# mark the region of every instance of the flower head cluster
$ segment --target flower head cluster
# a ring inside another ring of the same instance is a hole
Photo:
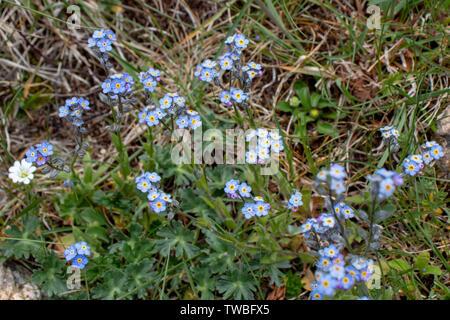
[[[399,136],[399,131],[392,126],[386,126],[384,127],[379,129],[381,132],[383,139],[390,139],[394,141],[396,141]]]
[[[444,153],[442,147],[434,141],[430,141],[420,145],[423,151],[422,155],[416,154],[410,155],[406,158],[404,160],[402,164],[405,175],[406,174],[413,176],[417,175],[424,167],[425,165],[429,165],[433,160],[437,160],[443,157]]]
[[[294,189],[288,201],[288,202],[287,206],[288,210],[293,210],[291,211],[295,212],[297,211],[299,206],[303,205],[302,198],[302,194],[296,189]]]
[[[207,59],[199,65],[197,65],[196,70],[193,74],[201,80],[201,81],[208,82],[208,83],[219,77],[219,73],[216,68],[217,64],[217,62],[215,62],[209,59]]]
[[[334,228],[336,224],[336,221],[332,214],[326,213],[321,213],[318,218],[313,218],[307,219],[307,220],[301,227],[301,232],[304,233],[304,237],[307,238],[311,238],[311,231],[315,232],[317,234],[322,234]]]
[[[325,183],[329,189],[339,195],[345,192],[346,189],[344,184],[344,180],[346,177],[346,173],[344,167],[338,164],[332,164],[329,169],[330,170],[323,169],[319,171],[316,177],[316,184]]]
[[[15,183],[20,183],[29,184],[30,182],[34,177],[33,172],[37,169],[32,164],[25,159],[23,159],[19,162],[20,161],[15,161],[13,166],[9,168],[9,178]]]
[[[240,55],[242,49],[248,48],[247,47],[249,40],[245,38],[242,34],[237,34],[237,33],[231,36],[230,36],[225,40],[225,44],[227,44],[231,49],[235,51],[235,53]]]
[[[387,170],[383,168],[376,170],[373,175],[368,175],[367,179],[372,182],[371,193],[373,197],[379,199],[377,200],[382,200],[390,197],[394,192],[396,187],[403,185],[403,179],[401,175],[393,171]]]
[[[442,147],[434,141],[429,141],[431,142],[427,142],[420,147],[424,150],[424,151],[422,155],[422,160],[423,158],[424,163],[428,165],[433,160],[437,160],[443,157],[444,153]]]
[[[142,85],[143,85],[146,92],[153,92],[157,84],[160,80],[160,71],[152,68],[150,68],[145,72],[140,72],[139,76],[139,80]]]
[[[216,62],[208,59],[197,66],[194,75],[202,81],[214,83],[221,86],[222,90],[220,97],[221,102],[230,107],[235,103],[246,107],[249,96],[243,89],[248,89],[251,85],[252,79],[262,75],[261,65],[255,62],[251,62],[243,66],[240,62],[242,50],[246,48],[250,41],[240,34],[235,34],[225,39],[226,49],[224,54],[220,56]],[[240,88],[232,87],[234,80],[238,80]],[[229,78],[224,79],[225,71],[230,71]],[[219,84],[222,77],[223,85]]]
[[[417,154],[413,154],[415,155],[410,155],[406,158],[404,159],[403,163],[402,163],[405,174],[407,174],[413,176],[417,175],[424,167],[424,162],[421,155]]]
[[[248,93],[245,93],[243,90],[234,88],[230,88],[230,90],[223,90],[220,95],[220,101],[230,107],[230,105],[231,107],[233,102],[235,102],[239,104],[243,102],[248,100]]]
[[[26,151],[26,155],[27,157],[25,160],[30,163],[35,163],[39,166],[43,165],[49,161],[51,155],[53,155],[53,145],[47,142],[43,142],[31,147]]]
[[[241,210],[247,220],[253,216],[263,216],[268,215],[268,211],[271,207],[270,204],[264,202],[263,198],[259,196],[254,196],[251,194],[252,188],[244,182],[241,183],[239,180],[232,179],[227,182],[226,183],[224,190],[228,197],[234,199],[238,197],[245,201],[245,200],[254,201],[252,202],[245,202],[243,207]]]
[[[380,128],[380,130],[383,140],[383,142],[387,142],[389,146],[389,152],[396,152],[400,149],[400,145],[398,143],[399,131],[392,126],[386,126],[382,128]]]
[[[337,204],[333,207],[335,213],[339,218],[343,217],[345,219],[349,219],[353,217],[354,217],[354,210],[348,205],[343,202],[341,202]]]
[[[145,172],[135,179],[137,187],[141,192],[147,193],[147,197],[149,201],[149,205],[154,212],[157,213],[165,211],[167,208],[168,204],[172,203],[171,196],[158,189],[161,178],[156,172]]]
[[[196,111],[186,108],[185,103],[185,98],[184,98],[176,93],[167,93],[164,97],[159,100],[159,107],[152,105],[146,106],[141,113],[139,113],[139,123],[145,123],[149,126],[153,126],[158,125],[160,121],[168,116],[169,114],[176,119],[176,123],[180,129],[190,127],[191,129],[195,129],[201,126],[202,122],[200,116]]]
[[[80,128],[84,123],[82,119],[82,112],[85,110],[90,110],[90,104],[88,100],[81,98],[72,97],[72,98],[66,100],[65,105],[59,107],[59,117],[65,118],[75,126]]]
[[[246,162],[252,164],[263,164],[266,160],[270,158],[271,152],[278,153],[284,149],[282,140],[280,136],[277,131],[272,131],[270,132],[266,129],[258,128],[260,129],[254,130],[252,128],[246,136],[246,141],[249,142],[249,150],[246,154]]]
[[[331,245],[318,251],[320,256],[316,263],[317,269],[315,276],[316,282],[311,284],[312,289],[311,296],[312,300],[322,300],[324,296],[333,297],[337,290],[349,290],[357,283],[361,281],[365,281],[369,279],[373,273],[374,269],[374,264],[372,260],[369,260],[362,257],[354,257],[346,267],[344,257],[334,245]]]
[[[111,99],[116,99],[120,96],[124,96],[128,95],[132,93],[132,86],[134,85],[134,81],[132,77],[126,73],[119,73],[117,74],[112,74],[104,81],[102,85],[103,93],[109,94]]]
[[[249,63],[241,68],[242,71],[245,72],[248,78],[251,79],[255,78],[257,76],[262,76],[263,72],[262,71],[261,65],[254,62],[249,62]]]
[[[88,47],[91,47],[103,53],[112,50],[111,44],[115,41],[116,41],[116,37],[113,31],[101,29],[101,30],[94,31],[93,35],[92,37],[88,39]]]
[[[67,248],[64,252],[64,257],[66,261],[70,261],[72,262],[72,266],[77,268],[82,269],[85,267],[88,262],[88,260],[85,256],[90,256],[90,248],[86,242],[85,241],[81,241],[74,244]]]

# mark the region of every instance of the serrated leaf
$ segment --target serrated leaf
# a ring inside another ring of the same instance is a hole
[[[103,278],[103,282],[98,287],[93,289],[93,297],[97,299],[113,300],[119,298],[124,295],[128,292],[126,284],[128,280],[127,275],[123,272],[116,270],[110,270],[105,273]]]

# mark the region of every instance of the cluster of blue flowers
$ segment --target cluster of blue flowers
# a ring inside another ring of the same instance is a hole
[[[246,104],[250,95],[240,88],[231,87],[233,79],[238,79],[241,86],[245,85],[246,88],[250,88],[252,79],[259,75],[260,77],[262,74],[261,65],[252,61],[246,65],[241,66],[240,62],[242,50],[246,48],[249,42],[250,41],[240,34],[235,34],[225,39],[226,48],[225,53],[218,58],[218,63],[209,59],[206,60],[197,66],[194,75],[201,80],[209,83],[213,81],[221,86],[222,90],[220,94],[220,101],[231,108],[234,102],[238,104]],[[230,84],[226,89],[224,85],[220,85],[219,79],[226,71],[231,71],[229,82],[224,80],[224,83]]]
[[[101,30],[94,31],[93,35],[92,37],[88,39],[88,47],[91,47],[98,50],[103,53],[107,51],[111,51],[112,49],[111,45],[115,40],[116,42],[116,37],[113,31],[101,29]]]
[[[381,132],[383,139],[389,139],[396,140],[399,136],[399,131],[392,126],[386,126],[384,127],[379,129]]]
[[[279,153],[280,151],[284,150],[283,143],[280,136],[277,131],[272,131],[270,132],[266,129],[259,128],[258,130],[251,129],[246,136],[246,141],[249,142],[249,150],[246,154],[246,162],[252,164],[262,164],[271,157],[271,152]]]
[[[312,290],[311,295],[311,300],[322,300],[324,296],[333,297],[337,290],[349,290],[358,282],[368,280],[372,275],[374,271],[374,264],[373,260],[362,258],[364,257],[353,257],[349,265],[345,266],[345,261],[343,256],[339,251],[333,244],[318,251],[320,256],[316,263],[317,269],[315,273],[316,282],[312,283],[311,286]]]
[[[344,193],[346,189],[344,184],[344,180],[346,177],[346,173],[344,167],[338,164],[332,164],[329,169],[330,170],[323,169],[319,171],[316,177],[316,184],[322,183],[326,183],[330,190],[334,192],[338,195]]]
[[[412,176],[416,175],[424,168],[425,164],[428,165],[434,160],[437,160],[443,157],[444,154],[441,146],[434,141],[424,143],[421,147],[423,151],[422,155],[417,154],[411,155],[404,159],[403,163],[402,163],[405,174]]]
[[[51,155],[53,155],[53,145],[47,142],[43,142],[31,147],[26,151],[26,158],[25,160],[30,163],[35,163],[39,166],[43,165],[49,161]]]
[[[102,85],[103,93],[109,94],[111,99],[116,99],[120,96],[124,96],[132,93],[132,87],[134,84],[134,80],[129,74],[125,73],[120,73],[116,74],[112,74],[104,81]]]
[[[158,107],[151,105],[146,106],[139,114],[139,123],[145,123],[149,126],[153,126],[158,125],[160,121],[170,114],[173,117],[177,117],[176,122],[179,128],[185,128],[190,127],[191,129],[195,129],[201,126],[202,122],[199,113],[190,109],[186,109],[185,104],[185,99],[177,94],[179,93],[167,93],[164,97],[159,100],[160,107]]]
[[[302,194],[296,189],[294,189],[293,192],[290,197],[287,204],[287,209],[290,210],[294,212],[296,212],[301,205],[303,205],[302,198]]]
[[[246,72],[247,76],[251,79],[252,79],[257,76],[262,76],[262,74],[263,74],[261,65],[254,62],[249,62],[249,63],[241,68],[242,71]]]
[[[157,84],[160,80],[160,71],[152,68],[150,68],[145,72],[140,72],[139,76],[139,80],[140,82],[143,86],[147,93],[148,92],[153,92]]]
[[[348,205],[343,202],[340,202],[334,206],[334,211],[336,215],[340,218],[349,219],[354,217],[354,210]]]
[[[374,197],[375,197],[379,200],[383,200],[390,197],[394,192],[396,187],[403,185],[404,181],[402,176],[394,171],[387,170],[383,168],[376,170],[373,175],[368,175],[366,178],[374,184],[373,188],[371,189]]]
[[[81,98],[72,97],[71,99],[67,99],[64,106],[59,107],[59,117],[65,118],[75,126],[80,128],[83,124],[82,115],[83,110],[90,110],[89,104],[90,104],[88,100]]]
[[[220,95],[220,101],[228,106],[232,106],[233,101],[239,104],[243,102],[248,100],[248,93],[245,93],[243,90],[235,88],[230,88],[230,90],[223,90]]]
[[[171,196],[165,193],[158,189],[161,178],[156,172],[145,172],[137,177],[135,181],[139,190],[145,193],[147,193],[147,197],[149,201],[149,205],[153,211],[157,213],[165,211],[167,208],[167,204],[172,202]]]
[[[304,233],[304,237],[308,239],[312,237],[311,231],[313,231],[317,234],[321,234],[324,233],[329,230],[333,229],[335,227],[336,221],[332,214],[326,213],[321,213],[318,218],[309,218],[301,227],[301,232]]]
[[[227,181],[224,190],[228,197],[234,199],[240,197],[245,203],[241,211],[244,215],[247,220],[253,216],[263,216],[268,215],[269,211],[271,207],[270,204],[264,202],[263,198],[260,196],[254,196],[251,194],[252,188],[244,182],[241,183],[239,180],[232,179],[232,180]],[[246,198],[253,200],[253,202],[245,202],[247,200]]]
[[[201,81],[210,82],[214,79],[219,77],[219,73],[215,68],[217,65],[217,63],[209,59],[207,59],[199,65],[197,65],[196,70],[193,74],[201,80]]]
[[[383,140],[383,142],[387,142],[387,144],[389,148],[389,152],[396,152],[400,149],[400,145],[398,143],[399,131],[395,128],[392,126],[386,126],[382,128],[380,128],[380,129]]]
[[[423,155],[422,155],[424,163],[428,164],[433,160],[437,160],[443,157],[444,153],[442,147],[434,141],[429,141],[431,142],[427,142],[420,147],[424,150],[424,151]]]
[[[64,256],[66,260],[66,261],[70,261],[72,262],[72,266],[77,268],[82,269],[85,267],[88,262],[88,260],[85,256],[90,256],[90,248],[86,242],[85,241],[81,241],[74,244],[67,248],[64,252]]]

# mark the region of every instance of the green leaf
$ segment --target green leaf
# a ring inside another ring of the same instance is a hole
[[[65,264],[64,260],[61,260],[52,250],[49,255],[43,261],[41,270],[35,270],[31,278],[40,288],[43,292],[49,296],[57,295],[68,290],[66,283],[66,281],[63,277],[63,268]]]
[[[318,93],[314,92],[311,95],[311,107],[314,108],[318,107],[320,99],[321,99],[321,97]]]
[[[430,274],[438,276],[442,274],[442,270],[439,267],[435,266],[429,265],[424,268],[423,273],[424,275],[428,275]]]
[[[169,250],[175,250],[175,257],[182,257],[184,253],[188,258],[192,258],[200,249],[195,246],[191,244],[194,240],[194,232],[186,229],[182,223],[178,221],[174,221],[172,226],[167,226],[163,228],[156,234],[162,238],[155,240],[156,248],[163,256],[169,255]]]
[[[8,240],[2,244],[0,241],[0,249],[1,247],[5,248],[4,255],[7,257],[14,257],[18,259],[23,258],[28,259],[31,253],[36,256],[45,253],[45,248],[39,243],[39,239],[35,233],[39,230],[40,222],[38,218],[34,216],[28,217],[30,216],[26,215],[22,218],[22,230],[20,230],[18,226],[14,225],[11,226],[5,230],[6,235],[12,238],[16,238],[13,240]]]
[[[81,217],[89,224],[107,225],[107,222],[104,216],[100,211],[93,208],[87,208],[83,210],[82,210],[80,214]]]
[[[301,102],[301,103],[306,109],[308,112],[311,107],[310,94],[309,89],[306,83],[304,82],[296,82],[294,85],[294,89]]]
[[[147,290],[152,288],[157,277],[157,272],[151,272],[152,266],[156,259],[151,259],[145,258],[139,263],[135,263],[127,265],[125,272],[128,274],[129,278],[127,285],[128,287],[128,291],[137,290],[136,293],[139,298],[143,298],[148,295]]]
[[[118,298],[124,295],[128,292],[126,284],[128,280],[128,276],[124,272],[116,270],[110,270],[105,273],[103,278],[103,282],[98,287],[93,289],[93,297],[97,299],[113,300]]]
[[[277,108],[281,111],[285,112],[290,113],[294,110],[293,109],[287,101],[281,101],[277,104]]]
[[[303,252],[299,253],[298,254],[298,255],[300,259],[303,263],[313,263],[315,260],[315,258],[311,255],[307,253],[301,253]]]
[[[331,124],[327,122],[319,121],[317,124],[317,131],[322,134],[326,135],[335,136],[337,135],[337,131],[335,127]]]
[[[221,293],[223,293],[223,298],[226,299],[230,297],[237,300],[245,299],[246,300],[254,299],[254,293],[256,290],[256,282],[251,276],[250,272],[248,270],[244,270],[242,264],[239,269],[233,271],[229,274],[223,275],[218,282],[217,286],[217,290]]]
[[[398,271],[405,272],[411,269],[411,267],[405,260],[399,259],[395,259],[388,262],[389,266]]]
[[[105,242],[109,242],[110,239],[109,238],[107,233],[105,229],[99,226],[91,226],[86,229],[86,233],[87,235],[92,237],[97,238],[104,241]]]
[[[217,276],[214,276],[213,274],[215,270],[210,267],[212,266],[208,265],[203,267],[192,268],[193,273],[193,277],[194,277],[197,290],[201,292],[200,298],[203,300],[214,300],[214,293],[217,280]]]
[[[422,271],[427,265],[429,261],[430,257],[430,256],[429,252],[425,251],[423,252],[422,252],[417,256],[415,261],[414,263],[414,267],[417,268]]]

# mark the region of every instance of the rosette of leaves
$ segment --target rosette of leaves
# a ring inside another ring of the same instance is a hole
[[[300,123],[305,126],[309,123],[316,123],[317,132],[325,135],[336,136],[338,132],[337,128],[331,123],[326,120],[337,120],[343,116],[343,113],[338,113],[335,108],[335,104],[333,100],[322,97],[319,93],[315,92],[311,93],[306,83],[304,82],[296,82],[294,88],[296,95],[289,101],[280,101],[277,106],[280,111],[292,114],[294,121],[300,120]],[[300,129],[297,125],[295,130],[297,134]]]

